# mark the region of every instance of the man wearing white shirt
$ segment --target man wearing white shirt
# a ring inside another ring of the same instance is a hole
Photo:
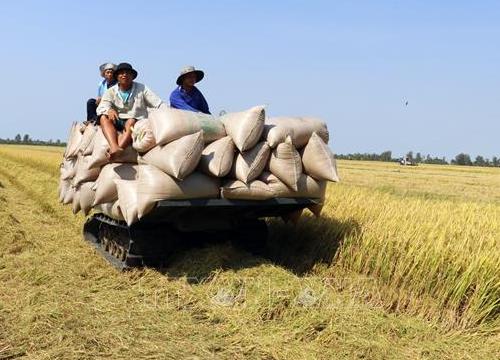
[[[131,129],[136,121],[147,118],[148,113],[146,108],[159,108],[163,101],[153,92],[149,88],[142,84],[134,81],[138,74],[136,70],[128,63],[120,63],[115,70],[115,77],[117,84],[108,89],[104,94],[97,109],[97,113],[101,127],[110,147],[109,156],[112,159],[121,153],[132,142],[131,133]],[[119,136],[118,131],[122,132]]]

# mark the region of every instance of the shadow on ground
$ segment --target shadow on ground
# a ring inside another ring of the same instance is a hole
[[[359,234],[360,226],[355,220],[341,221],[329,218],[315,218],[304,215],[296,226],[277,219],[268,221],[269,239],[267,245],[258,256],[232,245],[231,239],[226,236],[217,238],[201,239],[185,244],[170,260],[168,266],[159,270],[166,275],[172,277],[186,277],[190,283],[202,282],[213,276],[214,271],[221,270],[237,270],[271,263],[282,267],[300,276],[306,274],[318,264],[324,264],[328,265],[332,263],[342,243],[346,238]]]
[[[274,263],[283,267],[293,272],[298,275],[302,275],[310,271],[315,265],[320,264],[330,265],[333,261],[337,252],[345,239],[360,233],[360,226],[358,222],[352,219],[345,221],[341,221],[329,218],[323,218],[303,217],[297,225],[283,223],[281,220],[271,220],[268,227],[269,231],[269,237],[267,253],[267,258]]]

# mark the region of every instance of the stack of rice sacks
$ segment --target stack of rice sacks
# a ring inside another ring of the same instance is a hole
[[[133,129],[133,144],[111,163],[106,156],[109,146],[99,126],[73,123],[61,166],[59,194],[61,203],[71,204],[75,214],[81,210],[86,216],[93,209],[117,220],[124,220],[129,226],[145,216],[162,200],[217,198],[248,200],[265,200],[278,197],[309,198],[324,199],[327,181],[339,181],[334,156],[328,146],[329,134],[325,123],[315,118],[299,117],[286,117],[266,118],[264,106],[257,106],[242,112],[230,113],[217,117],[210,115],[175,109],[163,105],[158,109],[150,110],[148,119],[138,121]],[[317,214],[321,211],[320,207],[312,210]]]

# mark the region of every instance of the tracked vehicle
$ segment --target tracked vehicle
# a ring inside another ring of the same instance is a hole
[[[120,270],[145,266],[162,267],[173,253],[187,243],[200,242],[211,239],[227,238],[249,251],[257,253],[262,250],[267,240],[267,225],[264,219],[272,217],[291,217],[305,208],[313,209],[322,205],[321,199],[301,198],[276,198],[268,200],[239,200],[217,199],[169,200],[159,201],[156,208],[136,223],[129,226],[124,222],[115,220],[101,213],[94,214],[86,222],[83,230],[84,238],[92,244],[102,256]]]

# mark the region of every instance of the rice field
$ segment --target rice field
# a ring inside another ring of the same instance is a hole
[[[339,161],[341,183],[329,185],[326,205],[319,220],[306,213],[296,227],[277,220],[270,222],[270,241],[265,257],[257,257],[222,242],[204,247],[179,251],[167,268],[138,270],[122,273],[109,266],[81,237],[83,218],[57,202],[58,169],[63,149],[47,147],[0,146],[0,359],[93,359],[97,358],[200,359],[499,359],[500,352],[500,169],[428,165],[406,168],[393,163]]]

